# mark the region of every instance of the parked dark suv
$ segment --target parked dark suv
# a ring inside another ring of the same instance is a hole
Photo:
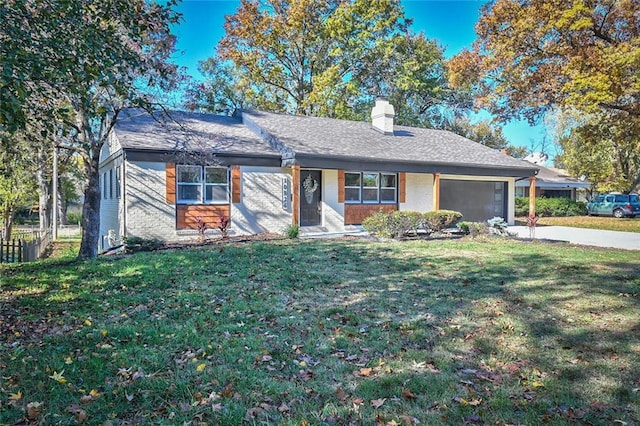
[[[631,194],[609,193],[611,194],[598,195],[588,202],[586,206],[588,215],[602,215],[613,216],[617,218],[621,218],[626,216],[632,218],[640,214],[640,196],[636,194]]]

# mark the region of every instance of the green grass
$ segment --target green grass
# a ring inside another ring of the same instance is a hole
[[[640,232],[640,218],[622,218],[587,216],[571,216],[569,217],[541,217],[538,222],[538,226],[566,226],[582,228],[632,232]],[[524,218],[516,218],[517,225],[526,225],[527,220]]]
[[[287,240],[217,246],[104,258],[81,264],[68,258],[0,268],[0,425],[30,420],[35,423],[69,425],[84,421],[89,424],[307,424],[456,424],[484,422],[488,424],[605,424],[640,423],[640,264],[637,252],[593,249],[515,240],[465,239],[456,240],[381,243],[362,240]]]

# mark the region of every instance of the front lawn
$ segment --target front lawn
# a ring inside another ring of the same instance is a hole
[[[225,245],[106,258],[84,263],[56,260],[0,268],[0,424],[184,424],[380,425],[415,424],[638,424],[640,420],[640,263],[637,253],[502,239],[466,239],[437,241],[377,242],[355,239],[327,240],[286,240]]]
[[[582,228],[610,230],[615,231],[640,232],[640,218],[622,218],[587,216],[571,216],[567,217],[539,217],[538,226],[566,226]],[[515,224],[526,226],[527,222],[527,217],[518,217]]]

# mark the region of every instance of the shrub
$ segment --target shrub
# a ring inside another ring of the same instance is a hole
[[[67,223],[70,224],[80,224],[82,221],[82,213],[78,212],[71,212],[67,213]]]
[[[220,230],[223,239],[224,238],[228,238],[228,234],[231,223],[231,218],[226,216],[221,216],[219,219],[218,229]]]
[[[196,226],[198,231],[199,237],[200,242],[204,242],[206,230],[208,229],[208,225],[202,216],[198,216],[195,218]]]
[[[495,217],[488,220],[487,223],[488,224],[490,233],[501,235],[509,235],[508,228],[508,224],[503,217]]]
[[[126,253],[132,253],[146,251],[155,251],[165,246],[165,242],[159,239],[155,238],[149,239],[133,236],[129,237],[124,237],[123,239]]]
[[[293,225],[293,224],[287,226],[284,231],[285,236],[290,239],[294,239],[298,238],[300,229],[299,225]]]
[[[363,228],[368,232],[383,238],[399,238],[409,235],[417,235],[419,229],[423,229],[428,233],[438,232],[453,225],[462,217],[462,213],[451,211],[444,210],[440,211],[423,213],[412,211],[396,211],[389,213],[380,211],[364,219],[362,223]]]
[[[388,238],[392,237],[389,227],[389,215],[381,210],[377,212],[366,218],[362,221],[362,225],[364,229],[368,232],[379,236],[383,238]]]
[[[430,211],[423,214],[423,226],[427,232],[439,232],[454,225],[462,218],[462,214],[460,212],[447,210]]]
[[[479,235],[486,234],[490,231],[487,223],[481,222],[468,222],[464,221],[460,222],[456,225],[459,230],[466,235],[471,235],[473,238]]]
[[[567,198],[554,198],[538,197],[536,200],[536,214],[547,217],[581,216],[586,214],[586,203],[573,201]],[[516,197],[515,202],[516,206],[515,211],[516,216],[529,216],[529,197]]]

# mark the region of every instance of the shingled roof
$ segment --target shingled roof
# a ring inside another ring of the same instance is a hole
[[[393,135],[386,135],[373,128],[370,123],[326,118],[288,115],[258,111],[242,111],[243,122],[251,128],[260,130],[262,138],[270,142],[275,149],[286,148],[284,164],[299,164],[304,167],[327,167],[332,163],[336,167],[361,169],[367,165],[376,166],[376,170],[455,173],[522,177],[534,175],[538,169],[535,165],[509,156],[448,131],[400,126],[395,126]]]
[[[205,151],[223,155],[244,155],[281,157],[280,153],[272,148],[244,125],[239,117],[232,117],[192,112],[172,111],[165,113],[159,112],[153,115],[139,109],[127,109],[122,112],[114,129],[115,134],[124,150],[159,152],[167,153],[185,150],[190,151]]]
[[[115,128],[115,134],[125,152],[134,153],[132,159],[160,159],[159,155],[180,151],[207,151],[223,157],[255,159],[264,159],[259,165],[273,165],[310,167],[331,169],[460,174],[469,175],[525,177],[536,174],[538,167],[530,163],[518,160],[448,131],[396,126],[392,135],[386,135],[373,128],[371,123],[315,117],[289,115],[258,111],[241,111],[233,117],[187,112],[173,112],[151,116],[142,110],[124,110]]]
[[[536,187],[553,188],[583,188],[588,189],[591,185],[591,183],[585,179],[580,179],[569,175],[565,170],[554,168],[546,167],[539,165],[534,165],[540,169],[536,177]],[[516,186],[529,186],[529,181],[527,180],[516,182]]]

